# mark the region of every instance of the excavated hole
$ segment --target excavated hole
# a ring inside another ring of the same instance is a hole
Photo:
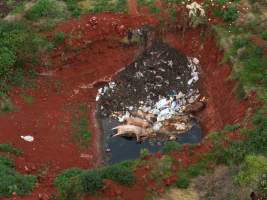
[[[114,163],[130,159],[134,159],[139,157],[140,150],[145,148],[152,152],[160,151],[166,142],[170,140],[175,140],[181,144],[187,143],[192,144],[199,143],[202,138],[202,131],[197,119],[192,115],[184,112],[184,108],[188,105],[193,103],[199,101],[200,97],[198,86],[199,67],[198,60],[194,58],[187,57],[165,43],[157,40],[153,40],[143,53],[141,53],[133,63],[129,65],[115,76],[112,81],[99,89],[97,100],[97,119],[103,133],[103,148],[105,161],[109,163]],[[160,123],[162,128],[166,126],[165,121],[178,114],[182,114],[190,119],[184,123],[186,127],[181,131],[176,129],[170,128],[166,131],[161,132],[151,137],[141,137],[141,141],[138,143],[135,137],[111,137],[117,132],[113,128],[122,124],[122,118],[128,115],[136,115],[137,110],[141,110],[152,113],[158,113],[157,117],[151,126],[154,131],[156,126]],[[176,96],[176,107],[168,106],[159,110],[157,104],[160,104],[159,99],[171,99]],[[168,116],[162,115],[161,111],[168,109]]]

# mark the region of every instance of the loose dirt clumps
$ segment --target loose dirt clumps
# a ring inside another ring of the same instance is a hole
[[[133,63],[129,65],[122,71],[115,76],[114,81],[99,89],[96,99],[99,103],[98,107],[99,115],[103,117],[116,117],[120,122],[127,121],[127,125],[119,126],[115,128],[119,131],[116,135],[136,136],[138,141],[142,137],[148,138],[151,137],[157,137],[161,134],[166,134],[171,139],[176,139],[176,134],[183,133],[191,129],[192,123],[189,116],[185,115],[186,105],[194,103],[200,95],[196,83],[199,78],[197,70],[199,62],[197,58],[188,58],[159,40],[155,40]],[[144,41],[145,48],[148,44]],[[136,117],[130,117],[131,115]]]

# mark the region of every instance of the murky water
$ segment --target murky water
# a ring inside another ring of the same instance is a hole
[[[104,156],[106,163],[111,164],[126,160],[139,158],[140,150],[146,148],[152,153],[160,151],[164,145],[164,142],[156,141],[146,141],[141,143],[137,143],[135,139],[130,139],[122,137],[111,137],[114,133],[111,129],[119,124],[118,120],[106,118],[99,118],[98,121],[102,129],[103,133],[103,146]],[[199,125],[195,122],[191,130],[183,134],[178,135],[176,141],[181,144],[189,143],[190,144],[195,144],[201,141],[202,137],[202,131]],[[106,152],[107,149],[110,149],[110,152]]]

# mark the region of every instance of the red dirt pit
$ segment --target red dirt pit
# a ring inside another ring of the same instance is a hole
[[[39,76],[36,81],[37,89],[28,89],[14,88],[10,94],[17,110],[8,114],[0,115],[1,132],[0,139],[1,143],[11,143],[24,151],[23,156],[16,158],[17,169],[23,173],[38,174],[43,173],[32,194],[24,197],[13,196],[9,199],[37,200],[40,194],[45,197],[54,193],[53,179],[61,171],[71,167],[90,168],[99,166],[101,163],[100,134],[94,117],[96,89],[93,85],[109,79],[123,67],[132,62],[139,51],[137,47],[124,47],[120,43],[121,37],[126,34],[127,29],[137,27],[146,24],[157,24],[158,20],[150,16],[139,16],[135,5],[130,12],[135,14],[134,16],[106,13],[95,15],[98,23],[90,24],[91,15],[83,16],[79,19],[70,20],[58,26],[55,31],[62,31],[67,35],[71,33],[73,37],[67,38],[64,44],[56,50],[52,56],[50,71],[47,71],[45,67],[40,67],[38,72],[47,74],[44,76]],[[221,129],[225,124],[240,122],[244,115],[249,101],[239,102],[233,94],[234,82],[227,80],[231,72],[231,68],[227,65],[220,65],[223,54],[216,46],[216,41],[210,34],[205,36],[205,40],[201,43],[200,30],[188,29],[183,36],[180,32],[167,33],[164,37],[167,42],[188,56],[198,57],[202,68],[201,79],[201,91],[208,99],[207,108],[199,114],[200,120],[205,132]],[[151,167],[136,169],[137,182],[130,188],[117,185],[111,181],[107,181],[105,189],[100,193],[108,199],[114,199],[119,196],[124,200],[144,199],[148,188],[152,189],[160,193],[164,192],[164,188],[160,187],[146,177]],[[89,110],[88,118],[92,137],[88,149],[80,149],[78,145],[73,142],[72,135],[73,130],[71,124],[72,116],[76,111],[75,106],[85,102]],[[211,147],[206,140],[194,149],[195,155],[190,158],[187,145],[179,154],[173,155],[176,159],[181,159],[185,166],[195,162],[201,154],[209,151]],[[29,105],[20,97],[22,92],[33,97],[35,101]],[[21,135],[32,135],[35,139],[33,143],[27,143],[20,138]],[[76,51],[68,51],[68,46]],[[94,199],[94,197],[87,197],[88,200]],[[172,179],[166,181],[167,185]],[[49,32],[48,36],[53,35]]]

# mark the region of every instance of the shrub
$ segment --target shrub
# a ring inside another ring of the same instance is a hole
[[[72,16],[77,17],[79,17],[81,14],[81,7],[80,9],[76,0],[64,0],[66,3],[68,9],[72,14]]]
[[[55,0],[38,0],[34,6],[26,13],[26,17],[27,19],[35,21],[43,17],[54,19],[57,18],[62,18],[66,17],[67,13],[66,12],[63,4]]]
[[[167,154],[168,153],[172,152],[173,151],[177,151],[181,150],[182,147],[183,146],[175,141],[168,141],[163,147],[162,149],[163,153]]]
[[[127,10],[127,0],[114,0],[116,1],[110,0],[93,0],[92,2],[93,4],[91,9],[89,10],[94,13],[103,12],[126,12]]]
[[[190,180],[188,174],[184,171],[179,171],[177,175],[176,187],[177,186],[179,188],[185,189],[188,188],[189,184],[190,184]]]
[[[241,166],[241,169],[238,174],[235,178],[235,180],[238,184],[242,185],[246,185],[253,184],[257,183],[262,175],[267,173],[267,160],[264,156],[248,155],[245,158],[245,159]]]
[[[74,168],[72,169],[70,169],[66,170],[58,176],[56,177],[55,182],[56,187],[59,189],[61,199],[65,199],[67,200],[69,199],[74,200],[78,200],[82,199],[83,193],[83,189],[80,177],[83,172],[83,170],[82,169]]]
[[[201,174],[206,169],[207,163],[203,161],[199,161],[199,162],[195,164],[188,167],[187,172],[190,177],[195,177]]]
[[[65,39],[65,33],[63,32],[56,32],[54,35],[53,39],[53,43],[57,46],[63,43]]]
[[[231,132],[236,130],[240,128],[240,124],[231,124],[233,125],[228,124],[226,126],[225,124],[224,131],[226,131]]]
[[[105,179],[109,179],[114,181],[123,185],[128,185],[128,186],[133,184],[135,180],[134,173],[133,175],[133,170],[131,167],[127,166],[126,167],[123,163],[121,164],[116,164],[103,169],[102,172],[104,180]]]
[[[92,194],[96,193],[98,190],[102,189],[103,185],[103,177],[102,173],[98,170],[87,170],[82,174],[80,178],[81,178],[81,182],[83,189],[84,192]]]
[[[228,8],[225,10],[224,10],[223,14],[223,18],[225,22],[230,22],[234,21],[239,17],[238,10],[234,7],[230,7]]]
[[[22,154],[22,150],[18,149],[19,148],[16,148],[9,144],[0,144],[0,152],[5,152],[14,154],[18,156]]]
[[[148,149],[144,148],[140,150],[140,157],[141,159],[145,159],[150,153]]]
[[[1,156],[0,157],[0,166],[5,166],[11,168],[15,167],[14,166],[14,163],[12,161],[5,157]]]
[[[15,171],[14,167],[13,162],[4,157],[0,157],[0,197],[6,197],[11,196],[14,191],[17,195],[21,195],[28,194],[33,189],[36,179],[34,176],[26,175],[22,175]]]
[[[261,33],[261,37],[263,40],[267,40],[267,31],[263,31],[265,32]]]
[[[162,159],[156,160],[156,164],[155,162],[152,172],[151,170],[151,175],[153,178],[154,179],[160,182],[163,179],[168,177],[172,175],[172,167],[173,161],[171,157],[166,155],[161,158]]]

